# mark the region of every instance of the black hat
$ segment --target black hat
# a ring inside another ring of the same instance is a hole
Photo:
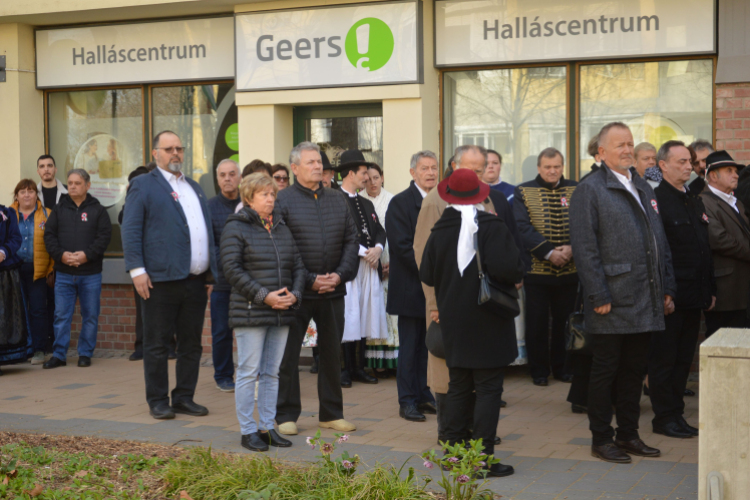
[[[734,166],[739,171],[744,168],[744,165],[735,162],[731,156],[725,150],[721,150],[710,153],[706,158],[706,167],[705,171],[706,175],[711,171],[726,167]]]
[[[327,155],[324,151],[320,150],[320,154],[323,166],[323,171],[328,170],[334,170]]]
[[[337,172],[341,173],[343,178],[347,175],[349,170],[353,170],[361,166],[365,166],[369,168],[370,166],[374,165],[374,163],[366,161],[362,152],[358,150],[348,150],[341,153],[339,166],[333,169]]]

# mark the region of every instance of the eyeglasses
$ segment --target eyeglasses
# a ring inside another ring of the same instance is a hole
[[[167,148],[154,148],[157,149],[161,149],[165,151],[165,152],[169,154],[173,154],[175,152],[179,154],[183,153],[185,149],[184,147],[169,147]]]
[[[287,176],[273,176],[273,179],[280,182],[287,182],[289,181],[289,177]]]

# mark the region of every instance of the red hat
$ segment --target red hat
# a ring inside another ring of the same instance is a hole
[[[439,183],[437,187],[439,196],[444,200],[450,204],[465,205],[472,205],[483,202],[488,196],[490,191],[490,185],[480,181],[474,171],[469,169],[457,169],[448,177]]]

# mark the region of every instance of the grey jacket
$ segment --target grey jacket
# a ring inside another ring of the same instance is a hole
[[[643,206],[643,211],[635,199],[609,168],[601,168],[579,184],[571,199],[570,215],[571,243],[579,277],[584,290],[584,305],[586,332],[601,334],[623,334],[659,331],[664,329],[664,295],[675,296],[676,288],[672,265],[671,254],[662,223],[653,189],[631,167],[631,175]],[[593,308],[612,303],[611,313],[604,315],[596,314]]]

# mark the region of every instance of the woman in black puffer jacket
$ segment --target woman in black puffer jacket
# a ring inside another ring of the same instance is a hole
[[[232,286],[229,317],[230,326],[234,329],[238,350],[238,363],[235,394],[237,414],[242,433],[241,446],[254,451],[266,451],[271,446],[290,447],[292,442],[280,437],[274,428],[279,380],[278,375],[290,326],[294,321],[293,309],[299,308],[305,283],[306,271],[291,233],[274,206],[278,190],[272,178],[264,173],[255,173],[245,177],[240,186],[240,192],[245,206],[240,212],[229,217],[221,237],[221,261],[226,279]],[[259,378],[258,405],[261,432],[253,417],[255,378]]]

